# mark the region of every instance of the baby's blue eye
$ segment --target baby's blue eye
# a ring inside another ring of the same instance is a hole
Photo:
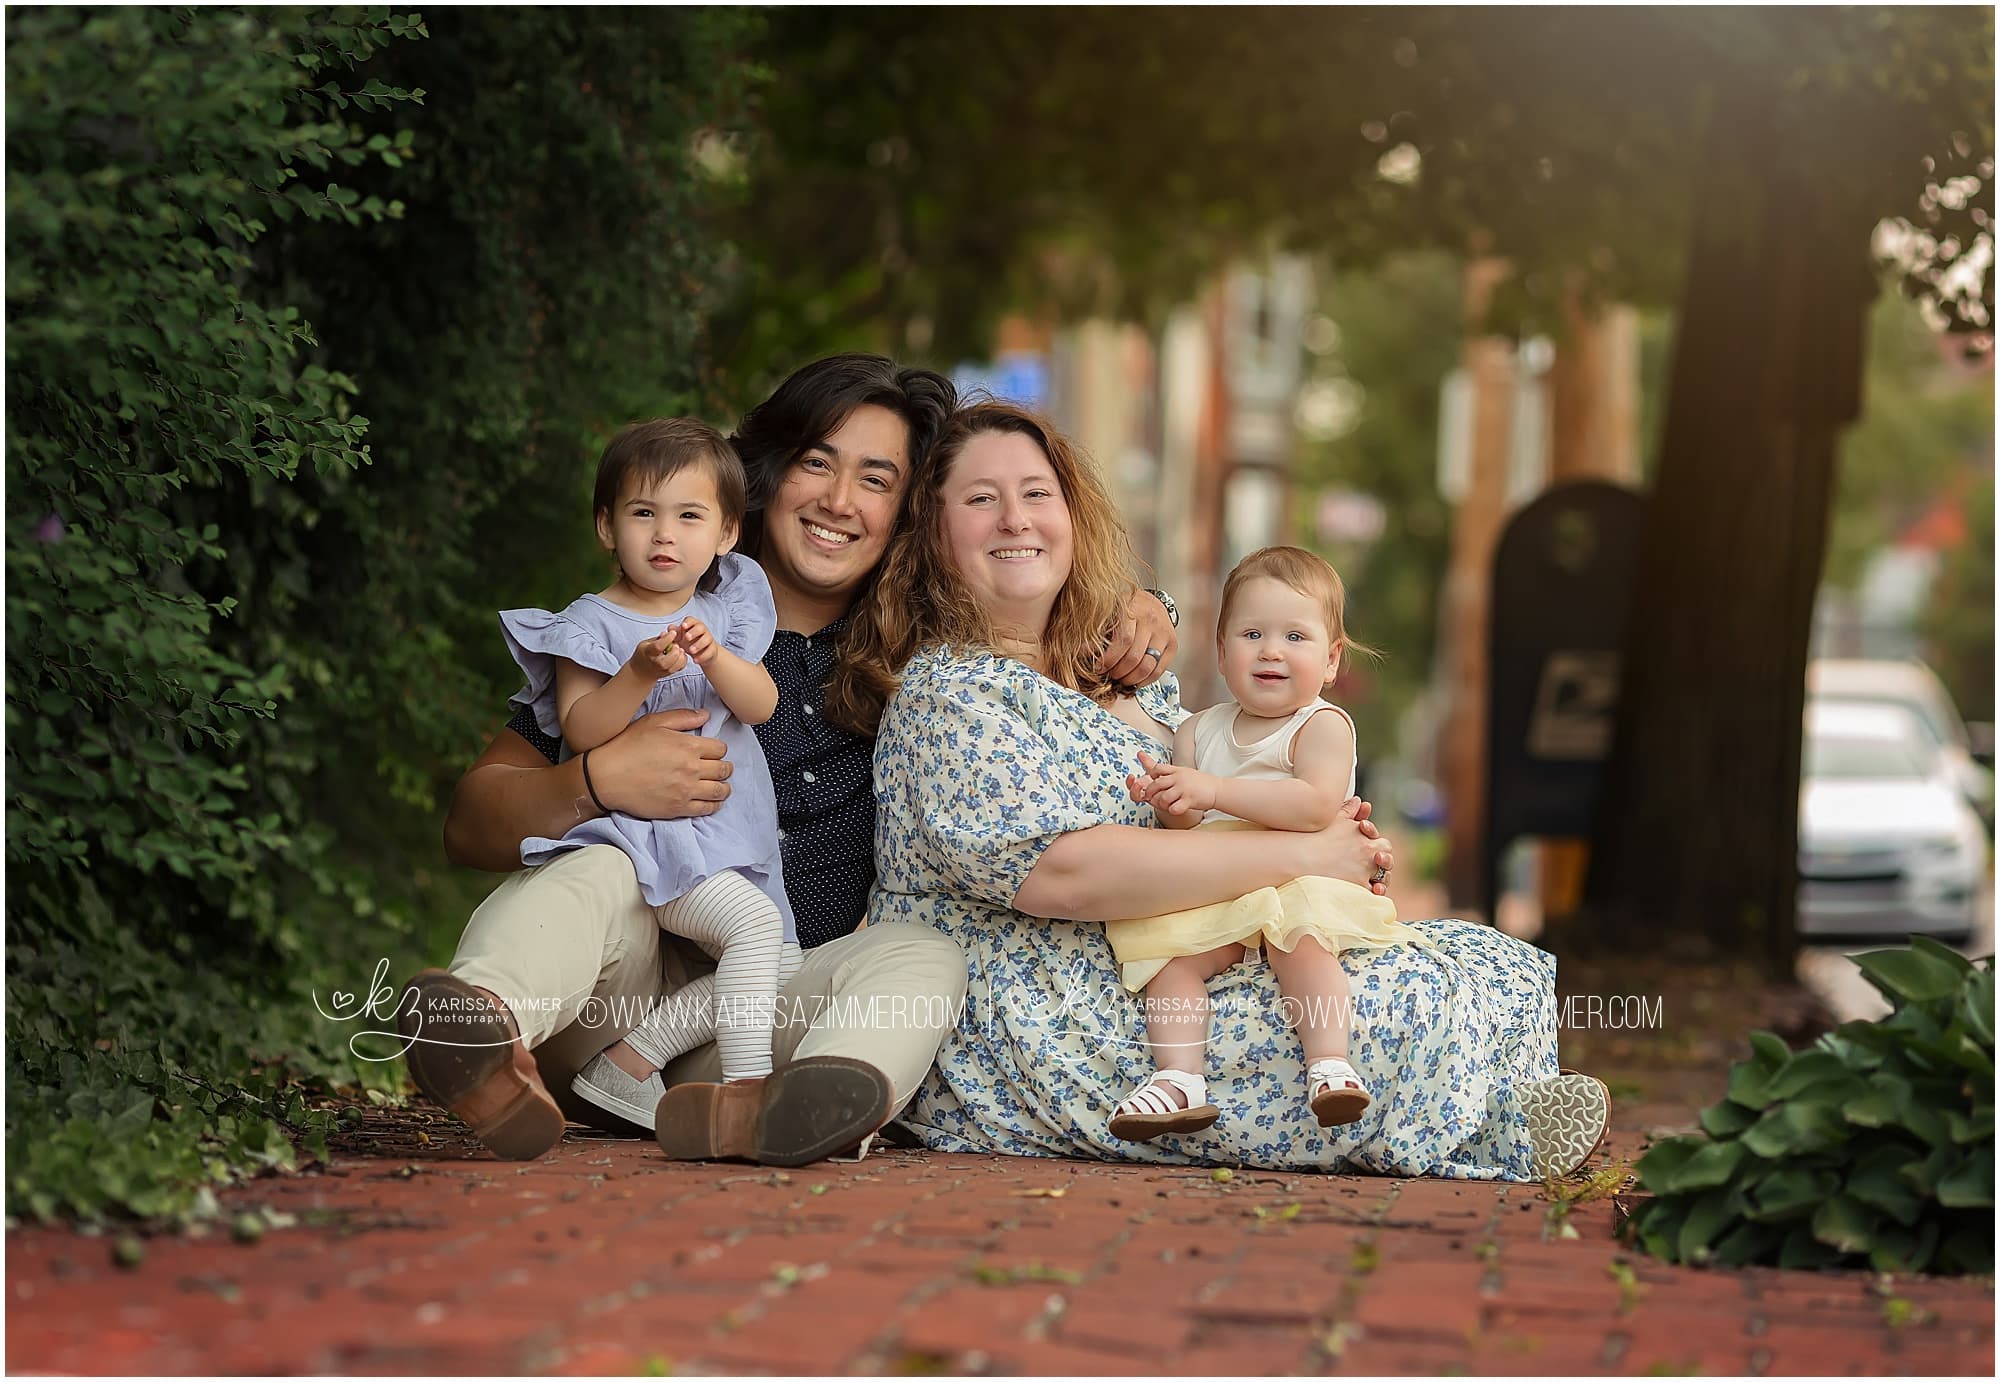
[[[1301,642],[1305,638],[1302,634],[1294,632],[1287,635],[1289,640],[1295,642]]]

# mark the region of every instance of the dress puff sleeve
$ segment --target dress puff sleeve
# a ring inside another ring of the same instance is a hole
[[[1042,717],[1044,682],[1019,663],[987,656],[964,658],[930,650],[913,659],[885,712],[877,743],[878,869],[884,888],[945,893],[1007,909],[1046,847],[1062,834],[1105,823],[1106,811],[1081,788],[1081,774],[1036,726]]]
[[[730,553],[718,558],[718,582],[714,595],[722,602],[727,613],[728,627],[719,635],[722,646],[751,663],[761,661],[774,639],[777,616],[768,578],[757,563],[738,554]]]
[[[556,708],[555,659],[562,658],[607,675],[618,673],[622,664],[596,635],[572,618],[541,609],[529,608],[502,611],[498,617],[510,652],[529,680],[510,700],[510,704],[526,705],[534,713],[539,730],[552,737],[560,738],[561,730]]]
[[[1180,703],[1177,675],[1168,670],[1151,684],[1137,688],[1135,698],[1142,709],[1154,720],[1175,731],[1191,714]]]

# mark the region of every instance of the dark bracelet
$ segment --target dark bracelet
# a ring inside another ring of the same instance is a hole
[[[1172,627],[1178,628],[1179,622],[1179,611],[1176,602],[1163,590],[1151,589],[1146,592],[1152,595],[1164,606]]]
[[[584,751],[580,758],[582,773],[587,792],[592,802],[599,812],[607,815],[612,813],[599,798],[592,781],[588,761],[589,755],[594,749]]]

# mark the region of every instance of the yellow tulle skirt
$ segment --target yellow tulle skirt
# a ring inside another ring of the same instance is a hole
[[[1273,888],[1262,888],[1229,901],[1149,917],[1106,922],[1106,932],[1121,968],[1121,980],[1130,991],[1141,991],[1172,958],[1199,954],[1227,944],[1268,945],[1290,953],[1303,937],[1313,937],[1330,952],[1424,943],[1419,935],[1397,919],[1394,902],[1359,885],[1330,877],[1306,876]],[[1248,823],[1229,821],[1204,824],[1202,830],[1260,829]]]

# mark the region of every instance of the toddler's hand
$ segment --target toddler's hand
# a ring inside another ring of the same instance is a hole
[[[1199,815],[1215,808],[1216,777],[1183,765],[1158,763],[1142,753],[1139,760],[1146,771],[1147,799],[1159,810],[1177,815]]]
[[[681,622],[678,628],[679,647],[700,666],[705,668],[713,661],[720,649],[712,634],[700,620],[691,618]]]
[[[655,636],[642,641],[636,646],[626,666],[627,672],[643,680],[655,680],[678,673],[685,665],[686,657],[677,642],[675,629],[670,628]]]

